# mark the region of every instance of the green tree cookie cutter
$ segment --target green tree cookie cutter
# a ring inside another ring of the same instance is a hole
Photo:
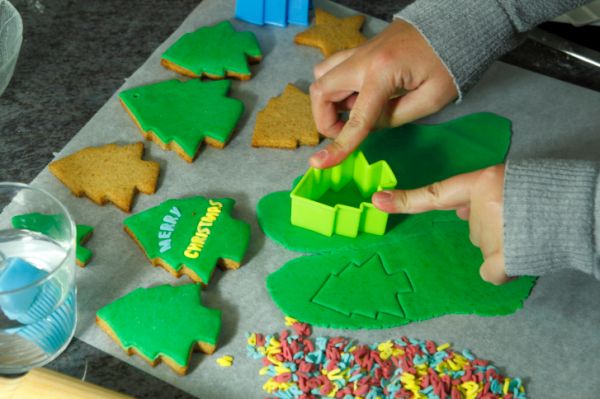
[[[309,168],[290,194],[291,202],[291,224],[328,236],[335,234],[354,238],[361,232],[381,235],[385,233],[388,218],[388,214],[377,209],[370,201],[372,194],[378,191],[395,188],[397,181],[393,172],[387,162],[382,160],[370,165],[362,152],[358,151],[350,155],[344,162],[331,168],[323,169]]]

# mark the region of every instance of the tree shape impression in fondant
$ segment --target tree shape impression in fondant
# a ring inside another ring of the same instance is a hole
[[[53,162],[49,166],[49,170],[78,197],[85,195],[97,204],[102,205],[109,201],[113,203],[122,210],[126,212],[130,212],[134,194],[138,191],[147,194],[153,194],[156,189],[160,167],[157,162],[142,160],[144,149],[143,143],[123,145],[110,144],[99,147],[88,147],[66,157]]]
[[[260,200],[257,212],[260,225],[266,235],[289,250],[316,254],[291,260],[267,278],[267,287],[274,301],[285,315],[317,326],[341,328],[382,328],[398,326],[448,314],[473,314],[488,316],[511,314],[521,307],[535,283],[535,278],[521,277],[501,286],[495,286],[482,280],[478,271],[483,260],[479,250],[469,242],[469,226],[452,211],[437,211],[414,215],[390,215],[387,233],[382,236],[364,233],[352,238],[336,235],[329,237],[290,224],[290,192],[273,192]],[[482,113],[471,115],[438,125],[423,125],[411,124],[370,135],[360,148],[371,163],[382,159],[388,162],[398,180],[397,188],[416,188],[459,174],[501,163],[509,147],[511,121],[493,114]]]
[[[262,59],[262,52],[255,36],[252,32],[237,32],[229,21],[224,21],[212,26],[202,27],[194,32],[185,34],[163,53],[161,60],[162,65],[181,74],[191,77],[199,77],[204,76],[214,79],[219,79],[230,77],[246,80],[251,78],[251,72],[248,65],[248,61],[255,63]]]
[[[361,265],[351,263],[338,274],[332,274],[325,281],[323,285],[312,299],[312,302],[339,312],[350,317],[354,314],[374,319],[381,313],[385,313],[400,317],[404,317],[402,306],[397,297],[398,293],[413,292],[409,279],[403,270],[393,273],[388,272],[379,256],[375,255]],[[369,279],[365,281],[364,275],[370,275]]]
[[[119,96],[122,104],[139,127],[144,137],[157,143],[165,150],[173,150],[187,162],[192,162],[198,152],[203,141],[216,148],[224,148],[244,110],[242,101],[226,96],[232,83],[228,80],[203,82],[199,80],[190,80],[184,83],[175,79],[138,87],[121,92]]]
[[[245,222],[232,218],[231,214],[235,201],[229,198],[209,199],[199,196],[189,198],[168,200],[157,206],[131,216],[124,220],[125,229],[137,242],[154,266],[161,266],[175,276],[187,275],[194,281],[208,284],[217,263],[228,269],[236,269],[240,266],[249,243],[250,227]]]
[[[221,326],[221,311],[204,307],[201,302],[200,286],[193,284],[180,286],[165,285],[148,288],[139,288],[120,298],[99,310],[96,319],[97,324],[106,332],[130,355],[136,353],[153,366],[157,365],[162,360],[178,373],[182,375],[187,372],[189,360],[195,348],[210,355],[215,350]]]
[[[319,144],[320,137],[312,116],[310,97],[294,85],[288,84],[281,95],[270,99],[266,107],[257,113],[256,124],[252,139],[252,147],[268,147],[293,149],[300,145],[314,146]]]
[[[339,51],[357,47],[368,39],[359,32],[365,20],[364,15],[356,15],[344,18],[339,18],[321,9],[316,9],[315,12],[315,24],[305,31],[298,33],[295,37],[295,43],[320,48],[324,56],[328,57]]]
[[[29,230],[41,233],[52,238],[57,238],[60,234],[60,226],[66,223],[64,216],[56,214],[52,215],[37,213],[30,213],[21,215],[14,216],[11,221],[14,228]],[[92,235],[93,231],[93,227],[86,225],[76,224],[76,262],[78,266],[85,267],[92,257],[92,252],[83,246],[89,239]]]

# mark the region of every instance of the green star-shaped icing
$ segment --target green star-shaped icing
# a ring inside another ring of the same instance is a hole
[[[99,310],[97,314],[97,321],[104,330],[108,329],[112,337],[117,339],[120,345],[130,354],[134,351],[155,365],[162,356],[167,363],[183,375],[186,371],[191,352],[198,345],[210,354],[214,349],[221,329],[221,311],[204,307],[201,303],[200,286],[193,284],[180,286],[165,285],[149,288],[139,288]]]
[[[49,215],[38,213],[30,213],[12,217],[12,224],[14,228],[30,230],[44,234],[55,239],[59,239],[62,234],[61,227],[66,221],[63,215]],[[76,227],[76,262],[80,267],[84,267],[90,260],[92,256],[92,252],[83,246],[93,233],[93,227],[86,225],[78,225]]]
[[[137,241],[153,264],[160,265],[178,277],[182,274],[186,274],[195,281],[208,284],[218,260],[222,260],[227,268],[237,268],[241,262],[249,244],[250,228],[247,223],[232,218],[231,214],[235,201],[229,198],[209,199],[198,196],[189,198],[168,200],[159,205],[129,217],[124,222],[125,228]]]
[[[362,264],[358,265],[351,263],[338,274],[330,275],[312,300],[312,302],[349,316],[354,314],[376,319],[380,313],[385,313],[404,318],[404,312],[396,294],[403,292],[411,292],[412,288],[405,272],[401,270],[395,273],[388,273],[379,256],[375,255]]]
[[[196,155],[202,142],[207,140],[211,143],[219,143],[221,147],[227,142],[244,110],[244,104],[239,100],[227,97],[231,82],[227,80],[203,82],[199,80],[190,80],[184,83],[174,79],[153,84],[134,88],[121,92],[119,97],[123,105],[138,124],[147,139],[157,139],[163,147],[174,150],[187,161],[191,162]]]
[[[185,34],[163,53],[161,61],[164,65],[192,77],[198,77],[204,75],[213,78],[223,78],[228,75],[244,79],[250,78],[251,72],[248,65],[247,57],[254,61],[259,61],[262,57],[262,53],[255,35],[251,32],[237,32],[229,21],[224,21],[212,26],[202,27],[193,32]],[[168,64],[175,65],[174,69]]]
[[[521,277],[501,286],[495,286],[480,279],[479,268],[483,261],[480,250],[470,243],[468,224],[458,218],[454,211],[436,211],[413,215],[390,215],[387,232],[383,236],[361,233],[355,239],[336,235],[328,237],[290,224],[290,202],[289,191],[270,193],[259,201],[257,212],[260,224],[266,235],[290,250],[317,254],[293,259],[267,278],[267,287],[274,301],[286,315],[317,326],[343,328],[381,328],[398,326],[447,314],[472,314],[492,316],[512,313],[521,307],[535,283],[535,278]],[[397,188],[415,188],[456,175],[503,162],[510,140],[510,121],[494,114],[483,113],[471,115],[438,125],[422,125],[412,124],[371,134],[360,148],[370,162],[382,159],[388,162],[398,180]],[[374,259],[381,259],[380,267]]]

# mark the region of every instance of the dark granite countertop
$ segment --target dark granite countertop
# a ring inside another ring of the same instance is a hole
[[[12,0],[22,15],[24,22],[24,41],[14,77],[7,90],[0,98],[0,180],[30,182],[52,158],[52,153],[58,151],[73,137],[124,81],[131,74],[144,62],[154,49],[172,33],[197,4],[198,0],[105,0],[101,2],[65,0]],[[190,396],[111,356],[75,339],[66,352],[48,366],[70,375],[120,391],[141,398],[186,398]],[[585,64],[559,52],[527,40],[519,47],[502,58],[506,62],[595,90],[600,90],[600,74],[598,69]],[[382,19],[391,20],[393,13],[412,1],[383,0],[375,2],[355,0],[338,0],[338,2]],[[600,27],[568,33],[577,38],[599,37]],[[546,27],[552,31],[558,29],[550,25]]]

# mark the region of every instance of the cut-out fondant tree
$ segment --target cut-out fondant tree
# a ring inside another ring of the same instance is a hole
[[[408,277],[404,271],[400,270],[394,273],[388,273],[379,255],[375,255],[361,265],[351,263],[338,274],[329,276],[322,287],[313,298],[313,302],[350,316],[356,314],[375,319],[381,312],[404,318],[404,312],[397,296],[400,293],[412,292],[412,288]]]

